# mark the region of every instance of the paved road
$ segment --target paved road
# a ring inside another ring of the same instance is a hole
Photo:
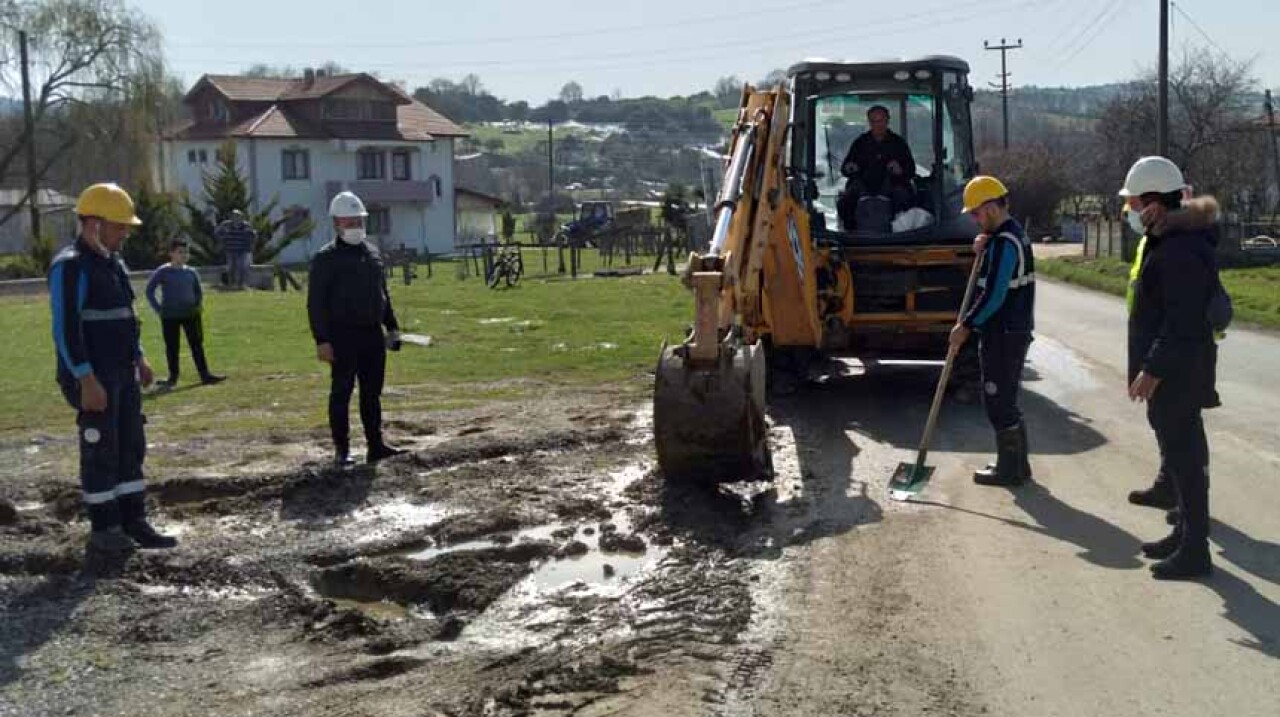
[[[1150,577],[1138,543],[1165,535],[1163,513],[1126,504],[1126,492],[1150,481],[1158,461],[1142,407],[1124,396],[1124,306],[1114,298],[1043,281],[1039,290],[1039,336],[1032,350],[1025,397],[1038,485],[1012,491],[974,486],[968,473],[987,459],[992,441],[979,407],[948,405],[931,461],[939,469],[918,506],[887,502],[883,485],[896,462],[909,459],[927,408],[931,372],[889,365],[868,375],[846,376],[774,407],[780,433],[794,438],[793,483],[818,520],[807,532],[827,536],[790,549],[802,567],[780,596],[782,628],[761,643],[773,659],[721,713],[763,715],[857,715],[980,714],[1047,717],[1053,715],[1279,715],[1280,706],[1280,337],[1234,330],[1221,350],[1220,390],[1225,406],[1206,415],[1212,449],[1212,512],[1216,575],[1206,583],[1158,583]]]

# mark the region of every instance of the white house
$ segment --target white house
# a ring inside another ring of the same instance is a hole
[[[329,75],[308,70],[303,78],[285,79],[206,75],[196,82],[184,99],[192,118],[166,134],[160,154],[164,190],[188,192],[195,200],[203,196],[203,175],[215,167],[217,150],[226,140],[234,140],[241,172],[247,177],[253,206],[260,207],[278,197],[279,211],[312,218],[317,226],[309,240],[299,240],[280,257],[285,261],[305,261],[333,237],[327,211],[329,201],[338,191],[351,190],[363,199],[370,213],[368,227],[371,238],[385,248],[409,247],[436,253],[452,251],[455,241],[453,140],[467,135],[460,127],[397,88],[366,74]]]

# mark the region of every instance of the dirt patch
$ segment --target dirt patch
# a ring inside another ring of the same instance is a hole
[[[78,487],[66,481],[16,489],[13,502],[0,508],[0,716],[19,703],[21,714],[135,715],[140,702],[156,717],[196,714],[337,714],[357,703],[364,714],[519,715],[597,709],[666,687],[667,675],[717,683],[715,663],[751,620],[752,585],[740,562],[738,503],[701,509],[699,496],[670,492],[652,472],[643,421],[606,399],[585,397],[570,406],[560,397],[514,409],[508,405],[404,418],[387,426],[401,435],[429,436],[405,456],[345,471],[331,469],[323,457],[296,462],[314,437],[272,434],[232,447],[214,437],[164,450],[191,459],[188,470],[158,471],[148,491],[156,525],[183,541],[174,552],[137,552],[105,571],[84,560],[86,530]],[[276,456],[245,466],[239,458],[256,451]]]

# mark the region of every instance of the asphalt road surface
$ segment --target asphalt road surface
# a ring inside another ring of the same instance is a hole
[[[916,505],[888,502],[884,486],[896,463],[913,459],[936,370],[887,365],[839,377],[772,406],[785,453],[782,475],[800,497],[779,493],[780,516],[789,501],[809,502],[814,520],[802,529],[815,539],[794,542],[795,575],[777,588],[777,629],[757,642],[770,657],[731,686],[720,713],[763,715],[855,715],[980,714],[1048,717],[1058,715],[1280,715],[1280,339],[1272,335],[1236,328],[1222,346],[1218,381],[1224,407],[1205,413],[1212,453],[1211,516],[1215,576],[1202,583],[1161,583],[1151,578],[1138,544],[1167,534],[1163,512],[1127,504],[1127,491],[1150,484],[1159,460],[1143,408],[1126,397],[1124,304],[1115,298],[1044,281],[1038,287],[1037,333],[1023,387],[1036,485],[1012,490],[974,486],[969,473],[990,459],[994,442],[980,407],[947,404],[929,463],[939,469]]]

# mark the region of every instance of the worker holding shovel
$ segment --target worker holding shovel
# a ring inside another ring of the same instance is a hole
[[[1034,327],[1035,271],[1031,245],[1019,223],[1008,213],[1008,189],[995,177],[979,176],[969,182],[964,192],[964,211],[975,218],[982,232],[975,243],[981,264],[977,287],[980,294],[951,331],[951,345],[958,350],[975,330],[979,335],[979,353],[986,411],[997,438],[997,462],[974,472],[974,481],[982,485],[1017,486],[1031,480],[1026,426],[1018,404],[1022,370],[1031,341]]]

